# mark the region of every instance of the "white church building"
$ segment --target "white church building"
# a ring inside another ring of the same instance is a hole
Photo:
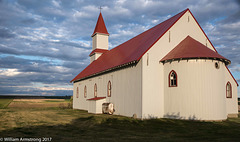
[[[176,15],[110,50],[108,47],[108,37],[110,36],[105,25],[101,12],[100,13],[95,29],[92,35],[92,52],[89,54],[91,63],[71,81],[73,84],[73,108],[76,109],[86,110],[90,113],[102,113],[102,103],[113,103],[115,111],[114,114],[132,117],[133,116],[141,119],[158,118],[167,118],[197,120],[224,120],[228,117],[237,117],[238,112],[237,95],[237,88],[238,84],[227,67],[232,61],[220,55],[215,48],[188,8]]]

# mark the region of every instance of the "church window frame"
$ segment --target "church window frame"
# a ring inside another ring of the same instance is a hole
[[[97,84],[95,82],[94,89],[94,96],[96,99],[97,95]]]
[[[110,97],[111,97],[112,91],[112,85],[110,80],[108,81],[107,90],[107,96]]]
[[[226,98],[232,98],[232,87],[230,82],[227,82],[226,87]]]
[[[87,88],[85,84],[84,91],[84,98],[87,98]]]
[[[77,87],[76,94],[76,98],[79,98],[79,87]]]
[[[173,69],[169,74],[168,81],[169,79],[169,87],[177,87],[178,86],[177,79],[177,74]]]

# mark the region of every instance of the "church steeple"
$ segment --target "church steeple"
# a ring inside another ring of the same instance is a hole
[[[89,56],[90,56],[90,62],[92,62],[102,55],[103,53],[108,51],[108,38],[109,34],[105,25],[102,15],[101,11],[100,13],[95,27],[95,29],[92,35],[92,51]]]
[[[105,25],[105,23],[102,16],[101,12],[100,12],[97,23],[95,27],[95,29],[92,35],[92,37],[97,33],[105,34],[109,35],[109,34]]]

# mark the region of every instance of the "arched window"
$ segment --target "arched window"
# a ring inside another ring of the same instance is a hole
[[[228,98],[232,98],[232,90],[231,83],[229,81],[226,85],[226,97]]]
[[[107,96],[110,97],[111,97],[111,88],[112,90],[111,86],[111,82],[109,80],[107,87]]]
[[[84,90],[84,98],[88,97],[87,96],[87,87],[85,85]]]
[[[97,86],[95,82],[94,89],[94,97],[97,97]]]
[[[169,74],[169,87],[177,87],[177,75],[175,71],[173,69]]]
[[[76,97],[77,99],[79,96],[79,88],[77,86]]]

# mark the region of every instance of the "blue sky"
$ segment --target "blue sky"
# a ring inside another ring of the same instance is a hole
[[[181,11],[189,8],[219,53],[233,62],[229,67],[239,84],[240,82],[240,5],[240,0],[177,0],[173,1],[157,0],[80,0],[0,0],[0,95],[72,95],[72,84],[68,82],[72,79],[90,63],[89,54],[91,51],[91,38],[99,13],[99,6],[103,7],[102,12],[109,34],[110,32],[109,43],[109,47],[112,48],[167,19]],[[238,88],[238,93],[240,96],[240,91]]]

